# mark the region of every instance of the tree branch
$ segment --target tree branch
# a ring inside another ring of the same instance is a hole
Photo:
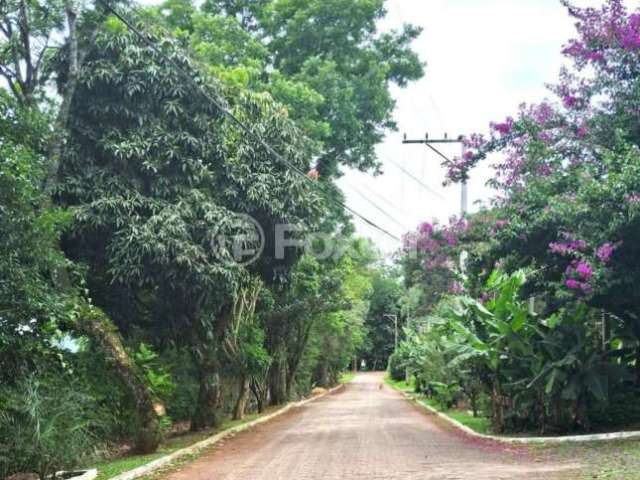
[[[15,43],[13,40],[13,34],[14,36],[13,28],[11,22],[7,18],[6,25],[7,30],[6,33],[10,47],[12,60],[14,67],[14,83],[17,83],[20,87],[20,92],[17,96],[19,101],[24,101],[24,92],[25,88],[21,70],[20,69],[20,56]]]
[[[34,70],[34,83],[38,83],[40,79],[40,71],[41,65],[46,53],[49,48],[49,44],[50,36],[48,33],[44,45],[37,59]],[[46,77],[45,79],[41,80],[46,81]]]
[[[25,0],[20,0],[18,24],[22,44],[24,51],[24,59],[26,71],[25,88],[25,96],[28,98],[35,89],[33,82],[34,73],[33,68],[30,35],[30,25],[28,12]]]

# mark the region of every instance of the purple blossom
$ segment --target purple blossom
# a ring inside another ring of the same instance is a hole
[[[486,144],[486,140],[483,135],[475,133],[471,135],[463,138],[463,144],[466,148],[473,149],[479,149],[483,148]]]
[[[592,291],[592,287],[589,283],[585,282],[581,282],[580,285],[580,287],[583,293],[587,294],[591,292]]]
[[[618,34],[619,40],[622,47],[628,50],[636,50],[640,48],[640,14],[633,14],[628,17],[626,25],[619,29]]]
[[[542,163],[544,164],[539,165],[537,169],[537,173],[541,176],[547,177],[550,176],[553,171],[553,170],[552,166],[546,163]]]
[[[585,56],[586,59],[589,60],[594,63],[599,63],[604,62],[605,58],[604,54],[602,52],[598,51],[588,51]]]
[[[587,247],[587,243],[583,240],[579,239],[577,240],[571,240],[564,242],[551,242],[549,245],[549,250],[553,253],[557,253],[563,256],[573,254],[579,251],[583,251]]]
[[[584,56],[587,49],[583,43],[579,41],[575,40],[571,40],[568,45],[563,48],[561,52],[562,54],[571,57],[580,57]]]
[[[602,245],[596,250],[596,255],[603,263],[607,263],[610,259],[611,255],[612,255],[614,250],[613,246],[609,243],[606,243]]]
[[[419,225],[418,230],[421,234],[432,235],[434,230],[434,225],[428,222],[424,222]]]
[[[576,106],[578,104],[579,100],[576,96],[569,94],[565,94],[562,99],[563,105],[567,108],[572,108]]]
[[[584,123],[583,123],[577,128],[576,133],[577,138],[582,139],[584,139],[589,132],[588,126]]]
[[[603,244],[597,248],[595,254],[598,259],[604,263],[608,263],[615,250],[623,243],[619,242],[615,244],[612,244],[609,242]]]
[[[629,203],[633,204],[638,203],[640,203],[640,194],[636,193],[631,193],[633,194],[628,194],[625,196],[625,200]]]
[[[565,286],[571,290],[578,290],[585,294],[592,291],[592,286],[587,282],[593,277],[593,270],[590,264],[583,260],[574,260],[567,268],[565,272]]]
[[[495,294],[487,292],[483,292],[481,296],[480,301],[483,304],[485,304],[490,301],[494,299],[495,295]]]
[[[508,135],[513,129],[514,123],[514,119],[511,117],[507,117],[505,122],[499,123],[493,123],[490,125],[492,129],[496,131],[502,135]]]
[[[580,289],[580,282],[577,281],[577,280],[569,278],[565,282],[566,287],[573,290],[577,290]]]
[[[554,116],[555,112],[554,108],[550,104],[546,102],[542,102],[542,103],[532,106],[528,112],[528,116],[535,122],[540,126],[546,126]]]
[[[575,271],[580,278],[584,280],[589,280],[593,275],[593,269],[588,263],[584,261],[579,261],[575,267]]]

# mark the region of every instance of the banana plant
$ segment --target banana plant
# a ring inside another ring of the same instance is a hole
[[[519,297],[519,293],[526,280],[525,271],[518,271],[510,275],[495,270],[487,282],[487,289],[491,298],[485,304],[466,296],[453,297],[442,310],[442,317],[447,319],[445,324],[450,333],[446,340],[451,351],[455,352],[454,363],[460,365],[469,364],[486,371],[485,381],[491,393],[492,414],[495,431],[503,431],[505,424],[505,408],[510,400],[504,389],[518,380],[518,370],[522,369],[523,359],[531,357],[532,346],[531,339],[538,334],[536,328],[525,302]]]
[[[587,411],[589,401],[604,403],[608,401],[610,386],[618,382],[633,379],[625,365],[612,360],[616,352],[600,343],[599,333],[595,327],[595,318],[600,313],[581,303],[570,310],[564,310],[554,315],[547,323],[540,346],[539,356],[544,358],[544,365],[529,383],[527,388],[543,388],[553,424],[557,428],[576,427],[588,430],[590,426]]]

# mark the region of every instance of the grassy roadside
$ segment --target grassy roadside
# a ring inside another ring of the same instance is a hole
[[[348,371],[341,374],[338,380],[339,384],[346,384],[352,382],[356,375],[356,373],[352,371]]]
[[[155,453],[146,455],[128,455],[116,458],[104,460],[98,462],[87,466],[87,468],[98,468],[98,474],[97,480],[106,480],[116,476],[122,473],[136,468],[176,451],[190,446],[211,436],[237,426],[253,421],[261,416],[272,413],[281,407],[269,409],[260,415],[256,414],[248,415],[242,420],[233,421],[231,420],[225,421],[219,428],[206,430],[200,432],[188,433],[170,438],[164,441]]]
[[[622,440],[620,441],[565,444],[532,445],[530,446],[546,456],[552,457],[561,461],[577,462],[585,466],[583,471],[570,480],[586,480],[591,479],[614,480],[640,480],[640,440]],[[415,401],[422,404],[431,406],[479,433],[491,434],[489,419],[483,418],[475,418],[467,412],[456,410],[442,410],[433,402],[422,396],[418,396]],[[403,381],[394,381],[386,375],[384,380],[388,385],[397,390],[405,392],[413,392],[413,386]]]
[[[418,404],[427,405],[445,414],[477,432],[483,434],[490,434],[490,419],[483,417],[475,417],[470,413],[466,411],[455,409],[450,409],[444,410],[434,401],[422,395],[414,394],[414,399]],[[404,392],[413,392],[414,386],[413,382],[408,383],[404,381],[396,381],[391,379],[389,375],[385,375],[385,382],[394,389]]]
[[[578,462],[584,466],[582,472],[571,479],[580,480],[596,479],[609,480],[640,480],[640,440],[622,440],[620,441],[583,443],[577,444],[563,444],[536,446],[539,451],[557,459],[572,462]]]

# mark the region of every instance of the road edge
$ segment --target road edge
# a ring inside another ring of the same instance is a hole
[[[592,434],[550,437],[511,437],[495,435],[482,434],[474,430],[433,407],[423,402],[416,396],[408,392],[400,390],[390,386],[394,390],[402,394],[406,399],[436,415],[455,427],[469,435],[475,437],[499,442],[509,444],[552,444],[573,443],[600,442],[624,440],[640,439],[640,431],[618,432],[614,432],[598,434]]]
[[[192,445],[176,451],[152,461],[134,469],[121,473],[108,479],[110,480],[133,480],[156,472],[160,470],[183,457],[196,454],[204,449],[217,443],[229,436],[252,428],[258,425],[269,421],[291,410],[291,409],[300,407],[330,395],[345,387],[345,382],[318,395],[296,402],[289,403],[274,412],[267,414],[249,422],[224,430]]]

